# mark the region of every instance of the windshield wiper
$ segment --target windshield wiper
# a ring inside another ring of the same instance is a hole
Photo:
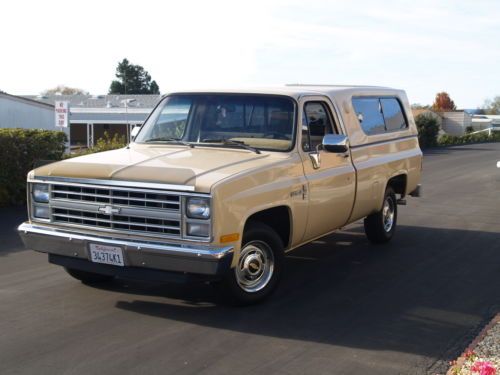
[[[254,152],[257,154],[261,154],[261,151],[258,149],[253,147],[246,144],[242,141],[238,141],[224,138],[218,138],[210,139],[212,138],[207,138],[202,140],[202,142],[207,143],[219,143],[223,145],[230,146],[235,146],[243,148]]]
[[[170,137],[155,137],[157,138],[152,138],[145,141],[146,143],[153,142],[171,142],[184,145],[190,147],[190,148],[194,148],[194,146],[192,143],[186,142],[176,138]]]

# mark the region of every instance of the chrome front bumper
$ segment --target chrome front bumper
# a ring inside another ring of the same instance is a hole
[[[25,222],[18,227],[18,231],[26,247],[33,250],[49,254],[55,257],[64,257],[78,260],[75,264],[85,263],[86,270],[92,272],[91,267],[95,266],[95,272],[100,273],[103,265],[89,261],[89,243],[121,247],[123,251],[125,267],[113,266],[105,266],[107,270],[114,269],[122,276],[127,269],[149,269],[157,271],[171,271],[191,274],[212,275],[221,275],[230,268],[233,252],[233,246],[217,248],[206,246],[185,245],[126,240],[113,238],[88,235],[61,230],[46,226]]]

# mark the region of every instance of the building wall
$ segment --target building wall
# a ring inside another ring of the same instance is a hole
[[[49,129],[53,130],[54,126],[54,109],[46,106],[33,105],[13,100],[7,97],[0,96],[0,126],[4,128],[24,128]]]
[[[474,129],[476,131],[487,129],[493,126],[492,121],[491,119],[478,119],[473,117],[472,120],[471,125]]]
[[[447,134],[460,136],[465,134],[467,127],[471,126],[471,116],[464,111],[457,111],[453,112],[445,112],[441,113],[443,119],[442,122],[442,127],[443,131]]]
[[[0,128],[18,128],[35,129],[58,130],[55,126],[55,117],[53,108],[45,105],[40,105],[36,103],[31,103],[14,99],[0,94]],[[64,129],[65,132],[69,135],[69,129]]]

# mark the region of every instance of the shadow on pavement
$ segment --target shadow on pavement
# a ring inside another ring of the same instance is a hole
[[[6,207],[0,208],[0,257],[12,252],[25,250],[23,243],[17,233],[17,227],[23,222],[27,220],[27,212],[25,206],[12,206],[10,207]]]
[[[400,226],[393,242],[384,246],[369,246],[360,227],[333,235],[290,253],[286,262],[286,275],[278,291],[264,304],[243,308],[235,308],[222,304],[214,289],[206,285],[158,285],[121,281],[112,284],[109,289],[125,293],[150,295],[180,300],[150,301],[138,299],[131,301],[118,301],[115,307],[128,311],[202,326],[266,336],[344,346],[417,353],[433,357],[437,355],[455,356],[443,350],[461,350],[455,346],[475,331],[500,308],[500,233],[495,233]]]

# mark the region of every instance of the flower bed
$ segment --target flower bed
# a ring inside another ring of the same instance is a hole
[[[472,343],[464,353],[464,354],[450,364],[451,366],[447,374],[448,375],[493,375],[500,374],[500,314],[499,313]]]

